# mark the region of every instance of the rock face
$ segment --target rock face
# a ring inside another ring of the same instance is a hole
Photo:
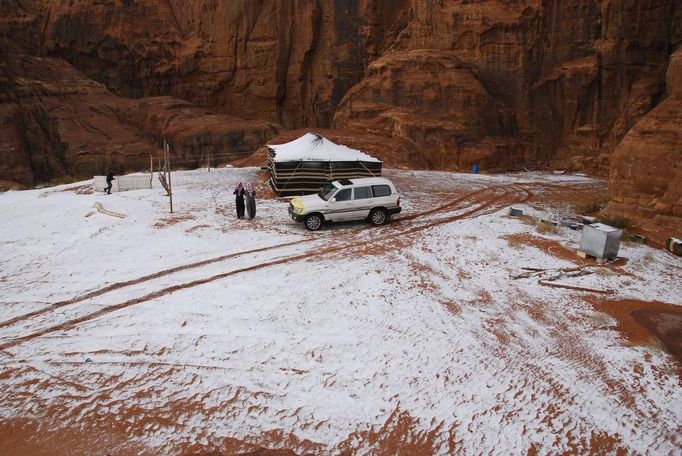
[[[668,97],[636,124],[625,137],[614,153],[609,179],[609,188],[611,200],[607,207],[607,211],[636,218],[652,219],[664,227],[672,229],[679,229],[682,216],[682,47],[673,54],[668,71]]]
[[[248,119],[266,119],[289,128],[363,127],[367,131],[409,139],[439,167],[463,169],[474,161],[493,169],[537,163],[606,174],[612,151],[631,127],[660,100],[665,91],[665,72],[672,44],[679,34],[679,3],[674,0],[568,0],[487,0],[483,1],[367,0],[320,2],[315,0],[203,2],[137,0],[97,2],[82,0],[43,0],[46,16],[42,42],[45,52],[68,61],[117,95],[132,97],[171,95],[217,111]],[[484,119],[479,120],[478,136],[453,134],[451,130],[471,130],[470,119],[481,114],[478,106],[461,105],[456,97],[439,106],[419,97],[417,80],[426,83],[423,90],[449,97],[452,77],[427,78],[429,71],[454,65],[468,69],[488,98],[514,128],[501,134]],[[368,87],[377,84],[379,67],[391,69],[390,81],[383,81],[385,98],[374,92],[368,101]],[[465,122],[457,127],[455,118],[437,139],[431,133],[436,127],[434,119],[450,117],[455,110]],[[401,119],[378,106],[389,106],[405,86],[412,84],[408,94],[401,95]]]
[[[143,125],[154,122],[156,105],[143,100],[150,97],[171,97],[189,102],[204,113],[211,130],[219,125],[213,114],[282,125],[288,129],[330,127],[394,139],[412,146],[411,154],[435,168],[467,170],[474,163],[486,170],[549,166],[606,175],[612,163],[612,153],[628,132],[667,96],[666,72],[672,51],[682,42],[682,3],[677,0],[333,0],[245,0],[201,2],[174,0],[0,0],[0,40],[28,55],[68,62],[81,76],[100,84],[90,99],[140,100],[129,105],[131,115]],[[13,119],[20,109],[25,127],[1,126],[9,138],[29,132],[10,143],[41,144],[40,151],[29,159],[11,152],[0,166],[29,170],[41,178],[72,170],[63,141],[41,140],[40,135],[56,138],[50,131],[60,125],[31,103],[13,101],[2,108],[6,119]],[[229,143],[241,149],[233,139],[209,139],[216,153]],[[1,88],[4,100],[17,100],[11,80]],[[187,114],[180,116],[190,129],[200,129],[200,123]],[[207,138],[203,139],[176,143],[194,151]],[[140,131],[140,136],[158,138],[158,131]],[[247,133],[248,142],[268,135]],[[158,101],[169,108],[177,103]]]
[[[330,125],[336,107],[347,90],[361,79],[366,64],[381,54],[405,25],[408,9],[408,1],[368,2],[359,0],[327,2],[313,0],[201,2],[144,0],[94,2],[87,0],[54,0],[45,2],[47,10],[44,38],[45,49],[52,55],[67,60],[90,77],[103,83],[115,94],[130,97],[172,95],[218,111],[249,119],[267,119],[289,127]]]
[[[150,169],[150,156],[159,156],[164,138],[170,143],[174,162],[182,166],[205,165],[211,155],[214,164],[227,162],[250,154],[280,130],[279,126],[263,121],[246,121],[225,115],[216,115],[185,101],[169,97],[152,97],[135,100],[114,96],[101,84],[86,78],[64,61],[16,54],[7,57],[0,69],[0,77],[6,90],[0,101],[0,152],[0,180],[20,182],[27,185],[65,176],[89,177],[111,168],[117,173]]]
[[[504,159],[498,149],[515,149],[518,143],[514,138],[517,131],[513,112],[487,92],[469,65],[462,64],[452,52],[429,50],[420,50],[401,53],[390,53],[369,64],[367,76],[349,91],[340,106],[335,118],[335,125],[350,129],[362,130],[389,137],[404,138],[413,144],[418,154],[426,157],[433,167],[440,169],[466,169],[474,163],[480,163],[489,168],[512,167],[513,153]],[[471,154],[470,149],[477,150],[476,154]]]
[[[214,165],[249,155],[280,130],[279,126],[266,121],[247,121],[222,114],[214,114],[185,101],[169,97],[125,98],[114,95],[102,84],[87,77],[63,60],[28,55],[36,34],[30,35],[31,25],[37,22],[29,9],[19,10],[19,4],[4,3],[18,16],[0,25],[0,113],[0,180],[28,185],[69,176],[86,177],[102,173],[111,168],[118,173],[149,169],[151,156],[159,156],[164,138],[170,143],[174,162],[187,167],[207,164],[210,155]],[[17,28],[16,24],[25,25],[24,35],[16,40],[12,34]]]
[[[520,0],[468,2],[462,1],[412,2],[413,18],[393,46],[393,50],[429,49],[443,51],[443,55],[455,55],[461,63],[470,66],[489,95],[515,113],[517,147],[511,147],[512,156],[521,163],[549,163],[557,167],[602,172],[607,170],[613,148],[641,116],[655,106],[665,89],[664,75],[669,56],[675,9],[679,9],[678,3],[670,0],[620,2],[583,0],[563,1]],[[510,142],[505,142],[496,159],[490,148],[471,146],[468,153],[460,151],[457,157],[466,162],[478,159],[481,154],[504,168],[509,166]],[[466,106],[456,106],[466,116],[478,116],[476,110]],[[485,134],[479,137],[484,146],[495,140]],[[457,149],[454,143],[442,151],[447,154]],[[345,114],[338,124],[345,126]]]

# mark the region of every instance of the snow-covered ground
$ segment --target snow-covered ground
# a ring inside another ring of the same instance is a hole
[[[543,286],[536,276],[517,278],[523,267],[558,269],[577,265],[542,245],[578,246],[580,233],[566,229],[545,233],[507,214],[511,205],[545,218],[566,212],[560,207],[531,204],[543,193],[602,185],[588,177],[532,173],[502,176],[476,176],[439,172],[387,171],[403,195],[404,212],[388,225],[371,229],[364,223],[338,224],[312,234],[288,218],[286,200],[260,200],[256,220],[236,220],[231,188],[239,181],[262,181],[257,168],[186,171],[173,174],[175,214],[168,214],[168,200],[159,188],[107,195],[82,193],[81,184],[0,194],[0,424],[8,426],[15,421],[34,423],[35,435],[75,430],[88,435],[87,448],[75,446],[61,454],[89,454],[99,445],[112,454],[136,453],[145,447],[149,454],[181,454],[191,449],[252,448],[253,444],[322,454],[395,452],[449,454],[604,453],[681,454],[682,392],[677,361],[657,346],[629,344],[614,328],[616,322],[585,299],[596,295],[682,305],[681,259],[645,246],[622,246],[620,254],[629,261],[618,268],[586,268],[587,275],[567,275],[553,282],[598,292]],[[122,220],[95,211],[97,201],[108,210],[127,214]],[[522,235],[532,242],[515,242]]]

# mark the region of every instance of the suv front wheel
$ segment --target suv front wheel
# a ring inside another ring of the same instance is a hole
[[[304,221],[307,229],[311,231],[316,231],[322,226],[323,220],[322,215],[314,213],[306,216]]]
[[[369,216],[369,220],[371,224],[376,226],[381,225],[387,222],[388,216],[387,211],[382,208],[375,208],[370,212]]]

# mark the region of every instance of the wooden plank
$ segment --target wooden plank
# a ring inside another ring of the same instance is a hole
[[[120,218],[124,218],[127,216],[124,214],[104,209],[101,203],[97,202],[96,204],[95,202],[95,207],[100,213],[114,217]]]

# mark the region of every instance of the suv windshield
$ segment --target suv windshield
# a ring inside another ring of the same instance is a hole
[[[324,201],[328,201],[331,196],[336,192],[337,188],[333,183],[330,183],[325,186],[319,193],[318,191],[318,196],[324,200]]]

